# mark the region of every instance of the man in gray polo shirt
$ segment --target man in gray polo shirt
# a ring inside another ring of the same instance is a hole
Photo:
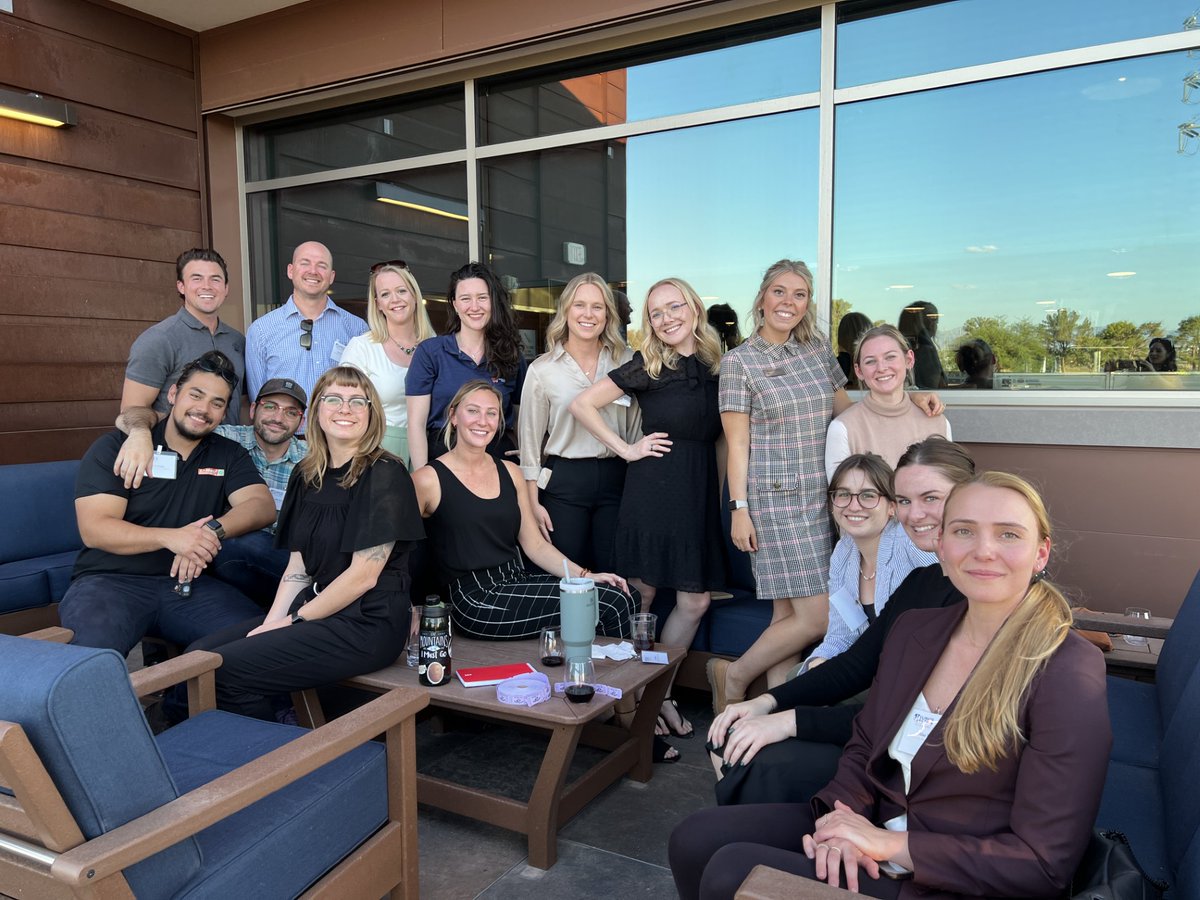
[[[226,409],[225,421],[233,425],[241,422],[241,396],[245,389],[245,339],[243,334],[220,320],[218,313],[228,294],[228,271],[224,259],[212,249],[193,248],[180,255],[176,261],[177,289],[183,301],[179,312],[145,330],[133,343],[127,365],[121,401],[121,411],[134,407],[150,407],[160,420],[168,410],[167,393],[187,363],[214,349],[222,352],[232,361],[238,376],[238,386],[234,390]]]

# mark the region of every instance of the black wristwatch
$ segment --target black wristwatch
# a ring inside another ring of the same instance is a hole
[[[220,541],[224,541],[226,538],[226,533],[222,524],[216,519],[212,519],[205,523],[205,525],[214,532]]]

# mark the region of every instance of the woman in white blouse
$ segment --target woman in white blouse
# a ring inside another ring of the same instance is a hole
[[[530,364],[520,399],[518,433],[521,469],[526,482],[535,519],[543,536],[570,558],[594,571],[611,571],[616,520],[624,486],[626,463],[580,425],[567,408],[576,396],[633,356],[618,332],[620,321],[611,288],[598,274],[584,273],[569,281],[558,300],[556,313],[546,332],[548,350]],[[640,410],[625,396],[600,412],[613,431],[632,443],[640,438]]]
[[[354,366],[367,374],[380,396],[387,428],[382,446],[409,464],[405,380],[412,355],[419,343],[434,335],[420,288],[406,263],[399,259],[372,265],[368,293],[368,321],[372,330],[348,341],[340,364]]]

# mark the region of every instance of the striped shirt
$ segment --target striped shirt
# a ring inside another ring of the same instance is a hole
[[[254,321],[248,329],[246,343],[246,375],[248,396],[254,399],[264,383],[272,378],[289,378],[295,380],[310,397],[316,381],[325,371],[339,363],[346,344],[352,338],[370,330],[364,320],[338,307],[331,299],[327,299],[325,309],[313,322],[311,350],[306,350],[301,344],[301,323],[305,318],[290,296],[285,304]]]

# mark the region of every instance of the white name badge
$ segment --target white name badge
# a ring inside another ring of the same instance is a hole
[[[645,650],[641,652],[641,660],[643,663],[665,665],[670,661],[667,652]]]
[[[333,346],[331,354],[332,361],[336,364],[340,364],[346,345],[340,341],[336,341]]]
[[[155,479],[165,479],[172,480],[176,479],[178,464],[180,457],[176,452],[169,450],[163,451],[161,444],[153,455],[150,476]]]

